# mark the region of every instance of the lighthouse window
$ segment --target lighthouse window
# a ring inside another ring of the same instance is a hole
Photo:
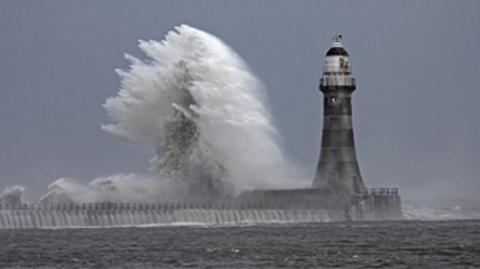
[[[331,97],[330,99],[330,103],[335,105],[340,103],[340,101],[338,97]]]

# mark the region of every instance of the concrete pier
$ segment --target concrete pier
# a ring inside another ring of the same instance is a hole
[[[402,218],[400,203],[400,197],[397,189],[373,189],[367,193],[352,195],[345,194],[341,196],[317,192],[313,189],[276,191],[256,191],[242,195],[236,199],[213,202],[177,202],[173,203],[161,202],[112,202],[90,203],[40,204],[0,204],[0,229],[59,228],[70,228],[97,227],[102,228],[159,225],[234,225],[262,223],[289,223],[322,222],[353,220],[393,220]]]

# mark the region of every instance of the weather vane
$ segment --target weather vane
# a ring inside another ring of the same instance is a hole
[[[334,36],[333,39],[334,42],[340,42],[342,39],[342,35],[340,34],[338,34]]]

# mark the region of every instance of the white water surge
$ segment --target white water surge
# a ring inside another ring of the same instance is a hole
[[[286,187],[289,183],[287,179],[287,164],[277,143],[277,133],[271,122],[265,103],[265,94],[262,86],[237,54],[217,38],[207,33],[183,24],[167,34],[164,41],[140,41],[139,47],[150,59],[143,61],[126,54],[131,64],[129,71],[117,70],[121,78],[121,89],[117,96],[108,99],[104,106],[112,118],[116,123],[103,126],[104,130],[137,143],[144,143],[154,148],[157,155],[152,161],[156,171],[159,175],[181,184],[183,190],[191,195],[212,196],[237,194],[245,190],[264,188]]]
[[[146,57],[143,61],[126,53],[125,57],[130,63],[128,70],[116,70],[121,80],[120,90],[116,96],[107,99],[104,106],[113,122],[102,126],[104,130],[118,137],[153,148],[156,156],[151,160],[152,170],[146,174],[115,175],[96,178],[87,186],[76,183],[74,179],[60,178],[48,186],[48,193],[40,199],[45,203],[88,202],[145,200],[200,200],[234,196],[246,190],[265,188],[286,188],[298,185],[298,181],[291,180],[290,168],[279,147],[277,133],[273,125],[267,108],[265,92],[261,83],[251,72],[239,56],[219,39],[210,34],[186,25],[182,25],[169,32],[162,41],[139,41],[139,47]]]

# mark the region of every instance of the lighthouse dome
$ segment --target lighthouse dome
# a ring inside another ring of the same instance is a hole
[[[341,45],[339,46],[333,46],[327,51],[326,56],[349,56],[348,52],[345,49],[341,44],[342,43],[338,43]],[[335,43],[333,44],[335,45]]]

